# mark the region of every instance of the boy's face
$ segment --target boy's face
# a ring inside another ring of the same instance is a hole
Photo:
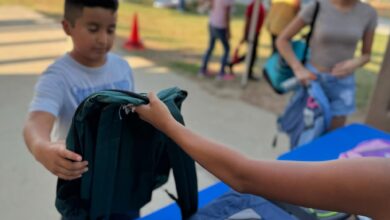
[[[75,59],[82,64],[87,66],[94,67],[100,66],[105,63],[106,55],[112,47],[115,36],[117,13],[111,10],[99,7],[84,7],[82,14],[79,18],[77,18],[73,26],[69,21],[63,20],[63,27],[67,35],[71,36],[73,43],[73,49],[70,54]]]

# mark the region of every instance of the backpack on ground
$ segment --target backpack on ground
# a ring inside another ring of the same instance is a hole
[[[351,215],[344,213],[307,208],[302,207],[285,203],[281,203],[269,200],[262,197],[249,194],[242,194],[231,190],[216,199],[204,207],[198,210],[189,220],[343,220],[350,219]]]

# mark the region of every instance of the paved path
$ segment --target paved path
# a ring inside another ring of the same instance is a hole
[[[1,103],[0,108],[0,172],[1,176],[0,187],[0,219],[60,219],[54,207],[55,190],[56,178],[46,171],[30,154],[24,145],[21,133],[28,105],[31,98],[34,84],[38,76],[52,60],[61,55],[70,48],[69,40],[65,38],[59,25],[41,15],[21,7],[0,7],[0,99]],[[186,120],[187,126],[204,135],[227,144],[251,157],[273,159],[287,148],[279,146],[276,150],[269,147],[276,129],[275,124],[275,115],[247,104],[232,96],[212,96],[199,81],[190,79],[174,73],[170,70],[142,58],[127,55],[119,49],[115,52],[122,53],[134,68],[137,91],[141,92],[156,91],[173,86],[177,86],[188,91],[189,95],[183,106],[183,114]],[[153,194],[153,200],[141,210],[144,215],[171,202],[167,195],[160,189]],[[203,188],[218,180],[198,166],[199,187]],[[175,192],[172,179],[163,187]],[[286,146],[286,141],[282,136],[280,146]]]

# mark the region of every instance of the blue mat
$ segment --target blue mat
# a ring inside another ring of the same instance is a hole
[[[347,151],[363,141],[371,139],[378,138],[390,140],[390,134],[362,124],[352,124],[345,127],[338,129],[315,140],[305,145],[299,147],[278,157],[278,160],[312,161],[320,161],[337,159],[340,153]],[[140,218],[140,220],[181,220],[180,210],[176,203],[171,203],[171,204],[144,217]],[[214,199],[227,192],[230,188],[222,182],[219,182],[199,192],[199,207],[203,207]]]

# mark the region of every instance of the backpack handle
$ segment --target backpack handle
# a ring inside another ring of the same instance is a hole
[[[149,104],[149,98],[147,96],[143,95],[130,91],[125,90],[113,89],[109,89],[108,91],[120,92],[135,98],[143,100],[146,103],[144,104]]]
[[[315,24],[319,10],[320,6],[320,4],[318,0],[315,3],[315,7],[314,11],[313,18],[310,24],[310,30],[307,36],[306,37],[306,44],[304,49],[304,53],[301,61],[303,65],[304,64],[306,63],[307,56],[306,58],[308,51],[311,38],[315,25]]]

